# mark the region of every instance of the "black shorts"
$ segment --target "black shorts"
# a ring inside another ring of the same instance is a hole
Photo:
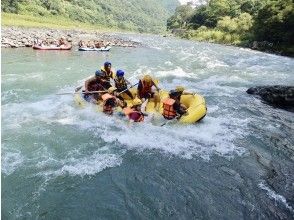
[[[148,99],[153,98],[155,93],[153,92],[149,92],[151,93],[147,93],[139,95],[141,99],[143,98]]]

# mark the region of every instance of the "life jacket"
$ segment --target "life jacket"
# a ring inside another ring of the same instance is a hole
[[[133,109],[129,107],[125,108],[123,109],[125,110],[123,110],[126,116],[128,116],[129,119],[134,121],[135,122],[140,122],[144,121],[144,117],[143,113]]]
[[[123,76],[120,80],[117,76],[114,80],[115,82],[115,87],[116,87],[118,91],[122,91],[126,89],[127,88],[127,84],[125,79],[124,78]]]
[[[109,81],[110,81],[111,78],[114,78],[114,74],[113,70],[110,70],[110,74],[109,72],[108,74],[104,67],[101,67],[101,71],[105,74],[104,79],[105,79]]]
[[[170,98],[165,98],[167,99],[163,100],[163,114],[161,115],[165,116],[163,117],[169,120],[175,118],[177,114],[176,113],[176,112],[173,107],[173,105],[175,102],[175,100]]]
[[[107,93],[103,95],[102,94],[103,106],[103,112],[106,114],[111,115],[113,114],[113,110],[115,106],[109,105],[108,106],[107,101],[113,99],[116,104],[115,96],[111,95]]]
[[[141,97],[147,94],[152,92],[152,87],[154,84],[152,80],[150,83],[145,82],[142,80],[139,81],[142,83],[142,88],[140,92],[139,90],[139,94]]]

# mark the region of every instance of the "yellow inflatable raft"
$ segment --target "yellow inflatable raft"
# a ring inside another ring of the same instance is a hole
[[[188,115],[183,115],[178,121],[181,123],[185,123],[189,124],[194,123],[201,120],[201,119],[205,117],[207,110],[205,100],[201,95],[197,94],[193,95],[182,95],[181,98],[181,103],[183,103],[187,108]],[[163,110],[163,106],[162,101],[166,98],[168,97],[168,92],[163,90],[160,90],[159,94],[160,100],[159,109],[155,109],[155,106],[154,99],[150,99],[147,104],[146,107],[146,112],[149,113],[154,113],[160,115],[162,114]],[[74,97],[74,100],[77,105],[81,107],[84,107],[89,104],[82,96],[84,96],[80,93],[76,93]],[[128,106],[131,106],[132,101],[128,95],[124,93],[123,92],[122,96],[125,100],[126,101]],[[132,93],[135,98],[137,96],[136,91],[137,92],[136,88],[129,89]],[[97,107],[97,111],[101,111],[101,109],[102,101],[98,103]],[[118,107],[117,111],[122,111],[122,109]]]

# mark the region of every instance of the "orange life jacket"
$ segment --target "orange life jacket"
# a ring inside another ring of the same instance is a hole
[[[163,100],[163,114],[161,115],[165,116],[163,117],[169,120],[175,118],[177,114],[176,113],[176,112],[173,107],[173,105],[175,102],[175,100],[170,98],[165,98],[167,99]]]
[[[123,110],[126,116],[128,116],[129,119],[134,120],[134,122],[140,122],[144,121],[144,117],[143,113],[135,110],[129,107],[125,108],[123,109],[125,110]]]
[[[111,95],[107,93],[103,95],[102,94],[103,106],[103,111],[105,114],[112,115],[113,113],[114,106],[108,105],[106,103],[108,100],[113,99],[114,99],[114,102],[116,102],[116,100],[115,96]]]

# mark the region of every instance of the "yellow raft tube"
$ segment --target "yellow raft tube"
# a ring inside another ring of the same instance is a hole
[[[182,95],[181,98],[181,103],[185,105],[187,109],[188,114],[183,116],[178,120],[180,123],[189,124],[197,122],[204,118],[207,112],[207,109],[205,99],[200,95],[198,94],[194,94],[196,95]],[[160,115],[162,114],[163,110],[163,103],[162,103],[164,99],[168,98],[168,92],[163,90],[160,90],[159,94],[160,100],[158,112],[155,108],[155,105],[153,97],[149,100],[146,106],[146,112],[149,113],[154,113]],[[84,98],[83,98],[81,93],[75,93],[74,100],[77,105],[81,107],[84,107],[89,104]],[[132,105],[132,101],[128,95],[124,93],[123,92],[122,96],[127,103],[128,107]],[[136,97],[137,89],[135,88],[131,88],[130,90],[134,96],[132,97]],[[97,107],[97,111],[101,111],[102,101],[98,103]],[[117,111],[122,111],[122,109],[117,107]]]

